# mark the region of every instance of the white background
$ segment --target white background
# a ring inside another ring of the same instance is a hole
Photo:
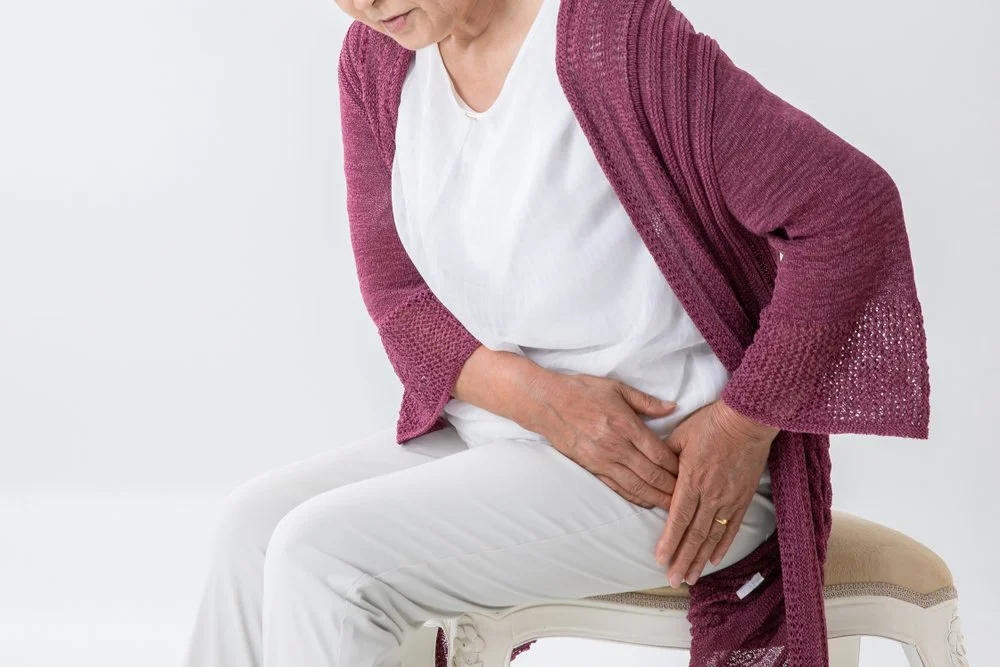
[[[29,2],[2,1],[0,15],[0,664],[9,667],[52,665],[165,667],[178,664],[207,565],[210,524],[223,493],[258,472],[343,444],[394,423],[401,390],[360,300],[346,222],[335,64],[348,19],[333,3],[314,0],[113,0]],[[933,406],[929,441],[839,434],[833,441],[835,506],[905,531],[941,554],[954,571],[971,665],[988,665],[1000,649],[996,572],[998,366],[997,255],[1000,49],[998,11],[985,1],[697,2],[677,2],[696,28],[715,36],[737,64],[885,166],[901,188],[928,337]],[[517,659],[518,667],[569,665],[683,665],[684,653],[573,639],[548,639]],[[886,640],[863,643],[866,667],[904,665],[902,654]]]

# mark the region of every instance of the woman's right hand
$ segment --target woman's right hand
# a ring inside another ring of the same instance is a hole
[[[542,385],[534,387],[541,409],[536,412],[532,430],[544,436],[559,451],[588,470],[627,500],[647,508],[658,506],[668,510],[678,471],[678,455],[663,440],[647,426],[640,416],[660,417],[668,415],[676,409],[676,404],[664,401],[618,380],[584,374],[563,374],[548,372]]]

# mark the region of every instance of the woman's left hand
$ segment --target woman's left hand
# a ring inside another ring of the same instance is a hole
[[[656,558],[662,565],[671,560],[667,575],[672,586],[679,587],[683,578],[689,585],[695,583],[709,559],[717,565],[726,553],[741,525],[745,512],[758,488],[774,438],[780,430],[751,420],[729,407],[719,399],[698,409],[677,425],[663,441],[678,455],[679,469],[664,532],[656,547]],[[716,522],[716,518],[729,520],[726,526]]]

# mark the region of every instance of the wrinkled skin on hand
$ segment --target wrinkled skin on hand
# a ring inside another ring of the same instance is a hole
[[[694,585],[709,560],[716,565],[721,561],[739,530],[743,517],[757,490],[766,465],[772,442],[780,430],[751,420],[718,400],[700,408],[677,425],[663,441],[678,455],[679,467],[665,528],[656,549],[657,560],[662,564],[672,560],[666,576],[676,588],[684,581]],[[725,526],[716,521],[715,517],[729,521]]]

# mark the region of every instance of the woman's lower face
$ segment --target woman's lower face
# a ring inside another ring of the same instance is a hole
[[[666,522],[667,510],[634,505],[546,442],[504,439],[470,449],[450,426],[398,445],[391,427],[350,444],[265,473],[239,486],[226,497],[216,524],[209,569],[183,667],[232,667],[308,665],[312,667],[382,667],[399,665],[399,648],[429,619],[453,618],[468,611],[496,611],[523,603],[570,599],[666,586],[666,567],[655,562],[654,549]],[[718,566],[706,565],[705,574],[734,563],[765,541],[775,528],[774,509],[762,483],[727,554]]]

